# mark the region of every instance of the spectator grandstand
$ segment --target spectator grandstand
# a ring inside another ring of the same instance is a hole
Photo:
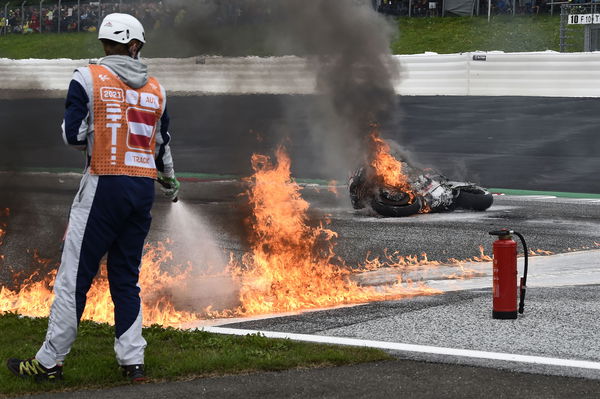
[[[97,30],[99,23],[105,15],[115,12],[128,13],[137,17],[144,25],[148,31],[163,26],[176,26],[182,23],[186,17],[187,9],[184,2],[174,2],[150,0],[90,1],[41,1],[37,0],[21,2],[17,1],[8,1],[0,11],[0,33],[5,34],[11,33],[68,32],[86,31],[93,32]],[[211,13],[216,16],[215,23],[238,23],[248,19],[255,21],[261,21],[270,16],[270,2],[266,0],[232,0],[224,2],[217,0],[199,0],[195,5],[202,3],[211,8]]]
[[[113,12],[122,12],[131,14],[140,19],[148,31],[161,27],[178,26],[184,21],[188,12],[185,1],[165,0],[100,0],[96,1],[86,0],[67,0],[63,1],[51,0],[11,0],[0,6],[0,34],[26,34],[30,33],[96,31],[103,16]],[[271,18],[277,3],[270,0],[195,0],[193,5],[211,7],[211,14],[216,15],[214,24],[257,22],[264,22]],[[368,0],[379,13],[400,16],[426,17],[444,15],[444,0]],[[549,8],[544,0],[492,0],[492,14],[512,13],[511,5],[516,4],[516,10],[518,14],[548,12]],[[487,0],[455,0],[469,3],[468,13],[487,13]]]

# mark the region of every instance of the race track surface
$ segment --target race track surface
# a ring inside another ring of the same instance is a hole
[[[403,255],[427,255],[428,259],[445,263],[451,258],[464,259],[491,252],[490,230],[507,227],[524,233],[530,248],[564,256],[552,263],[535,258],[525,314],[516,321],[491,320],[491,276],[483,263],[474,278],[456,282],[445,278],[446,270],[462,271],[452,264],[434,279],[431,268],[411,270],[411,277],[442,289],[445,294],[248,321],[220,320],[219,324],[243,328],[428,345],[600,362],[600,335],[597,325],[600,280],[594,268],[600,243],[600,201],[595,199],[559,198],[544,196],[496,196],[493,207],[484,213],[460,212],[390,219],[352,210],[342,181],[335,196],[324,186],[306,185],[302,196],[311,203],[310,218],[314,222],[329,214],[330,228],[338,233],[336,252],[350,267],[355,268],[367,258],[397,251]],[[401,144],[421,165],[432,167],[453,178],[471,180],[488,187],[590,193],[600,193],[600,146],[597,136],[596,99],[504,97],[400,97],[394,124],[382,126],[383,135]],[[0,100],[0,113],[4,132],[0,138],[0,169],[10,171],[35,168],[53,173],[0,173],[0,210],[10,208],[9,216],[0,215],[0,223],[6,223],[0,284],[10,284],[14,271],[33,271],[40,266],[32,261],[33,250],[56,263],[60,256],[60,242],[80,175],[55,173],[54,168],[81,169],[84,157],[63,146],[59,132],[63,102],[51,99],[23,100]],[[252,152],[270,152],[284,140],[290,151],[296,178],[331,178],[322,166],[323,150],[311,130],[311,118],[320,101],[314,96],[222,96],[172,97],[169,106],[172,117],[173,148],[178,172],[249,176]],[[292,381],[309,396],[336,397],[337,391],[327,385],[347,380],[348,393],[360,394],[379,387],[389,397],[406,385],[393,380],[395,372],[415,376],[405,382],[416,389],[437,380],[440,390],[426,391],[425,397],[481,397],[515,390],[527,397],[597,397],[599,371],[484,360],[469,361],[451,356],[393,353],[404,361],[361,366],[353,371],[327,370],[315,375],[308,371],[294,371],[278,374],[279,387]],[[242,221],[246,214],[238,196],[246,188],[238,179],[215,181],[183,181],[180,204],[173,204],[161,198],[155,203],[153,228],[148,240],[154,242],[176,237],[182,230],[198,242],[212,241],[202,250],[239,255],[247,249]],[[177,206],[185,206],[196,218],[194,226],[174,226],[169,216]],[[209,381],[204,392],[220,392],[228,384],[244,387],[249,383],[241,376]],[[249,397],[270,397],[260,385],[249,389]],[[186,244],[174,241],[176,260],[181,262]],[[451,391],[452,379],[462,379],[466,390]],[[191,292],[187,304],[199,298],[212,301],[203,292]],[[354,385],[363,374],[372,376],[362,390]],[[573,251],[583,251],[586,267],[575,257],[569,257]],[[310,383],[316,378],[324,378],[316,392]],[[193,395],[181,384],[181,396]],[[375,376],[386,376],[386,384]]]
[[[410,255],[426,252],[431,260],[444,261],[451,257],[464,258],[479,254],[479,244],[489,255],[492,239],[486,232],[502,226],[522,231],[531,249],[543,249],[566,255],[532,258],[526,313],[515,321],[491,320],[491,267],[489,263],[475,264],[475,279],[448,280],[449,271],[461,272],[456,265],[411,270],[411,276],[446,291],[440,295],[368,304],[278,317],[274,315],[243,322],[224,319],[208,323],[230,327],[365,339],[599,362],[600,340],[597,324],[600,279],[593,261],[599,257],[596,243],[600,234],[600,201],[541,197],[496,197],[494,206],[485,212],[460,212],[417,216],[401,219],[387,219],[351,210],[342,187],[339,197],[318,186],[303,188],[303,195],[311,204],[311,216],[330,214],[332,229],[339,233],[336,250],[351,266],[359,262],[369,253],[382,254],[386,248]],[[571,392],[580,397],[594,397],[598,392],[598,371],[565,367],[536,366],[528,364],[415,353],[391,352],[399,359],[404,360],[337,369],[288,371],[274,374],[228,377],[158,386],[148,397],[170,394],[189,398],[200,393],[221,392],[224,397],[238,397],[242,391],[248,397],[275,397],[307,394],[316,397],[387,397],[400,390],[410,397],[479,397],[495,394],[502,398],[508,391],[535,398],[570,397]],[[56,259],[69,205],[77,187],[79,176],[54,174],[6,174],[0,174],[3,190],[0,200],[11,208],[3,251],[6,255],[5,265],[32,267],[27,249],[38,248],[42,256]],[[193,238],[199,243],[209,236],[222,251],[240,253],[246,249],[240,224],[236,196],[245,186],[237,181],[183,182],[181,203],[173,204],[159,197],[155,205],[153,229],[149,241],[156,241],[177,235],[177,228],[168,223],[168,216],[175,207],[184,206],[191,209],[201,228]],[[92,397],[105,397],[133,392],[146,392],[143,386],[91,393]],[[591,266],[577,269],[583,255]],[[44,397],[67,397],[69,393]],[[0,280],[7,281],[10,276],[2,274]],[[201,298],[203,292],[191,293]]]
[[[454,179],[475,181],[489,187],[571,192],[600,193],[600,180],[596,177],[600,166],[600,141],[597,137],[597,116],[598,99],[586,98],[418,96],[414,97],[400,97],[389,120],[381,125],[383,136],[396,141],[410,153],[410,157],[422,166],[433,168]],[[334,151],[344,155],[344,148],[323,149],[323,136],[331,133],[318,130],[314,119],[323,103],[316,96],[266,95],[215,95],[208,96],[170,97],[168,106],[172,119],[173,150],[178,172],[189,172],[246,175],[250,172],[250,157],[253,152],[271,153],[277,145],[284,143],[292,155],[294,176],[308,178],[345,178],[345,172],[332,175],[326,164]],[[0,168],[81,168],[84,159],[63,146],[60,136],[61,115],[64,101],[55,99],[0,100],[0,118],[3,122],[3,133],[0,137]]]
[[[35,395],[36,399],[62,399],[86,397],[92,399],[107,399],[136,396],[142,396],[147,399],[208,397],[213,398],[244,398],[253,399],[274,398],[342,398],[346,399],[379,398],[395,398],[399,397],[429,399],[450,398],[462,399],[495,397],[508,399],[517,396],[531,399],[596,398],[600,389],[600,382],[574,378],[526,374],[485,368],[421,362],[406,360],[398,360],[357,365],[329,368],[288,370],[288,371],[208,378],[182,382],[127,386],[101,390]]]

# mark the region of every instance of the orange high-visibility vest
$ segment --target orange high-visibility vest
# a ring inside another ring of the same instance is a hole
[[[140,89],[134,89],[128,86],[105,67],[97,65],[89,65],[93,81],[94,141],[93,152],[91,158],[90,173],[97,175],[123,175],[156,178],[157,172],[154,158],[156,138],[156,127],[162,115],[164,99],[158,81],[154,78],[149,78],[148,83]]]

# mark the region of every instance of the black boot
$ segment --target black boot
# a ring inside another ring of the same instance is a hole
[[[49,369],[40,364],[35,358],[24,360],[11,358],[7,362],[8,369],[16,376],[22,378],[33,378],[38,382],[44,381],[46,380],[51,381],[62,380],[62,366],[55,366]]]
[[[122,372],[123,372],[123,376],[129,379],[133,382],[141,382],[146,381],[145,373],[143,364],[137,364],[135,365],[121,366]]]

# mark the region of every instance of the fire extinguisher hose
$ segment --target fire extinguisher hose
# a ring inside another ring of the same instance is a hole
[[[526,293],[526,287],[528,268],[528,249],[523,235],[515,231],[512,232],[517,236],[518,236],[522,244],[524,252],[524,273],[520,280],[520,298],[518,312],[523,315],[524,312],[524,304]]]

